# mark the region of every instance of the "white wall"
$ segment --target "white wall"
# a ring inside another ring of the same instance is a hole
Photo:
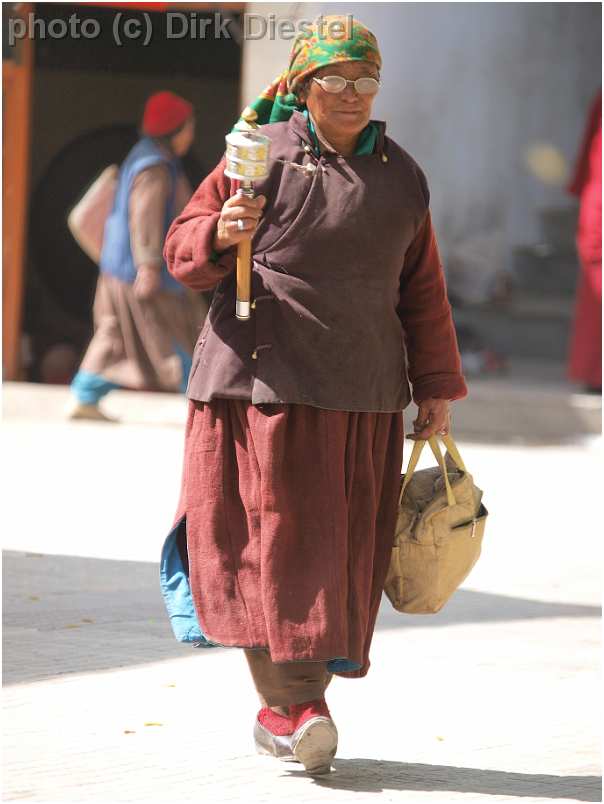
[[[432,207],[443,251],[462,238],[493,227],[500,229],[508,246],[539,240],[538,209],[544,206],[565,206],[573,203],[564,192],[562,178],[552,186],[533,176],[525,164],[526,149],[537,143],[551,144],[565,157],[567,173],[574,160],[589,103],[601,80],[601,7],[599,3],[448,3],[250,4],[247,11],[256,14],[275,14],[280,17],[313,19],[318,13],[352,13],[370,27],[378,38],[384,59],[383,88],[375,104],[375,117],[387,120],[389,134],[416,158],[428,175],[432,194]],[[243,106],[286,66],[291,41],[245,41],[242,92]]]

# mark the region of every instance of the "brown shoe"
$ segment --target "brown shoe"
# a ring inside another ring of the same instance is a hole
[[[97,405],[76,402],[68,413],[68,420],[84,420],[111,423],[119,423],[118,419],[109,416],[102,412]]]

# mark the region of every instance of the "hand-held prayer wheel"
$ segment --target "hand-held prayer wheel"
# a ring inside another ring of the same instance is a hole
[[[225,174],[233,179],[239,180],[242,185],[237,192],[249,198],[254,198],[253,180],[264,179],[268,175],[269,138],[253,130],[242,130],[226,135],[226,165]],[[249,320],[251,303],[251,236],[239,243],[237,250],[237,279],[236,318],[242,320]]]

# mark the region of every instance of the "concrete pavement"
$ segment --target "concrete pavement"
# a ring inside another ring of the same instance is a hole
[[[461,440],[460,450],[484,493],[490,513],[483,556],[461,590],[440,614],[426,618],[396,614],[384,600],[372,648],[370,673],[364,680],[335,679],[327,696],[341,736],[334,772],[324,781],[309,779],[298,767],[255,755],[250,731],[258,706],[243,654],[237,650],[195,650],[173,641],[157,585],[157,553],[174,511],[180,475],[183,407],[178,399],[166,397],[163,418],[157,400],[147,406],[145,395],[115,394],[112,412],[131,411],[121,426],[64,422],[29,389],[13,396],[3,423],[4,485],[3,527],[4,565],[4,799],[45,801],[295,801],[522,802],[600,801],[599,655],[600,637],[600,528],[597,523],[602,451],[599,439],[549,446],[493,446]]]

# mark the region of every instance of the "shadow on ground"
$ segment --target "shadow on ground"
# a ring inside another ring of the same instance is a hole
[[[4,616],[4,684],[23,683],[66,674],[107,670],[171,658],[191,656],[192,646],[175,642],[165,611],[159,587],[158,566],[150,563],[48,555],[8,551],[3,554]],[[384,596],[376,628],[439,627],[458,624],[547,618],[600,617],[601,609],[596,606],[537,601],[461,589],[440,613],[428,616],[410,616],[395,612]],[[212,648],[210,654],[224,649]]]
[[[483,769],[384,761],[361,758],[335,759],[333,766],[337,770],[327,777],[315,777],[314,783],[322,787],[358,792],[381,793],[391,790],[432,792],[437,791],[489,795],[511,797],[529,797],[533,800],[542,799],[569,799],[585,802],[601,802],[601,779],[597,776],[562,776],[543,774],[530,774]],[[292,775],[298,771],[291,771]]]

